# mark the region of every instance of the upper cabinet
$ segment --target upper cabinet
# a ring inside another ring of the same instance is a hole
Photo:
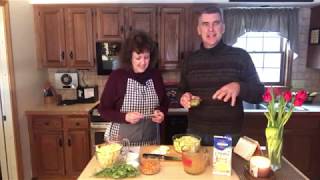
[[[127,34],[127,36],[129,32],[133,30],[142,30],[150,34],[151,37],[156,41],[158,41],[158,35],[156,27],[157,23],[156,19],[157,9],[154,7],[129,7],[127,13],[128,11],[127,18],[127,23],[125,23],[129,26],[125,29],[128,29]]]
[[[310,26],[309,39],[308,53],[307,60],[307,67],[311,68],[320,69],[320,45],[318,44],[310,44],[310,36],[311,30],[315,28],[319,29],[320,25],[320,20],[319,22],[320,14],[320,6],[316,6],[316,7],[311,8]],[[320,40],[319,38],[318,36],[318,40]]]
[[[163,7],[160,11],[160,68],[166,70],[170,70],[175,69],[179,66],[180,61],[184,59],[185,50],[186,28],[187,30],[186,15],[186,7]]]
[[[92,12],[91,8],[65,8],[41,6],[35,8],[35,18],[38,46],[38,59],[40,60],[43,67],[62,67],[85,68],[90,68],[94,66],[93,44],[93,35]]]
[[[190,26],[188,34],[188,40],[189,40],[187,44],[188,46],[188,52],[187,54],[191,53],[191,52],[196,50],[200,48],[201,40],[200,36],[198,34],[197,30],[198,20],[200,12],[200,10],[204,7],[200,6],[195,6],[190,8],[190,12],[188,15],[188,20],[190,24],[189,26]]]
[[[102,41],[121,41],[124,37],[124,9],[121,7],[102,7],[96,9],[96,16],[97,40]]]
[[[142,30],[149,33],[159,48],[159,68],[162,70],[176,70],[190,52],[199,48],[201,42],[196,29],[197,24],[198,10],[206,5],[201,4],[196,6],[185,4],[149,4],[145,5],[135,4],[127,4],[123,5],[119,4],[98,4],[64,5],[35,5],[35,22],[37,34],[37,42],[38,58],[42,67],[53,67],[57,68],[61,67],[76,68],[90,68],[94,67],[95,51],[95,43],[98,41],[116,41],[121,42],[128,37],[131,31],[136,30]]]
[[[96,9],[96,23],[97,41],[122,41],[126,37],[128,37],[129,33],[133,30],[142,30],[149,33],[156,40],[156,7],[121,7],[113,6],[115,7],[109,6],[111,7],[102,7]]]

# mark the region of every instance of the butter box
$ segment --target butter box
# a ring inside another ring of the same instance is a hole
[[[218,175],[222,175],[231,176],[232,168],[232,138],[229,136],[214,136],[213,143],[213,168],[213,174]]]

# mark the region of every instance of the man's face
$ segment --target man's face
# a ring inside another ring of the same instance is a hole
[[[198,33],[201,37],[203,44],[205,48],[211,48],[216,46],[222,38],[223,34],[225,30],[225,26],[221,19],[221,16],[217,13],[214,13],[210,14],[202,14],[199,18],[198,26],[197,29]]]

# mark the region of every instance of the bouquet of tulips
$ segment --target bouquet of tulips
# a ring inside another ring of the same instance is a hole
[[[264,113],[268,121],[267,126],[265,132],[267,143],[268,155],[271,162],[271,168],[275,171],[281,168],[281,159],[283,140],[283,132],[285,124],[287,123],[291,116],[295,106],[301,106],[307,98],[307,93],[305,90],[301,90],[294,94],[290,91],[286,91],[282,92],[277,88],[271,88],[267,88],[263,96],[263,100],[267,103],[267,112]]]
[[[274,88],[270,87],[272,88],[267,88],[263,96],[263,100],[268,104],[267,109],[268,111],[264,113],[268,121],[268,126],[266,127],[283,127],[288,121],[292,114],[293,110],[295,106],[301,106],[303,103],[307,98],[307,92],[304,90],[300,90],[296,93],[294,94],[290,91],[289,90],[282,92],[277,88]]]

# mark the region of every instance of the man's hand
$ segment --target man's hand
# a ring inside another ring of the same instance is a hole
[[[195,96],[188,92],[185,93],[181,96],[180,101],[181,106],[182,106],[187,109],[189,109],[191,106],[191,100],[194,99],[200,100],[200,97],[199,96]]]
[[[234,106],[236,102],[236,99],[240,92],[240,84],[237,82],[232,82],[225,85],[218,90],[213,94],[212,99],[217,100],[215,99],[221,100],[225,102],[228,102],[230,99],[231,97],[231,106]]]
[[[152,117],[152,121],[155,122],[159,124],[164,120],[164,116],[163,112],[162,112],[159,110],[155,110]]]
[[[144,118],[143,117],[143,114],[142,114],[138,112],[128,112],[127,114],[126,112],[125,121],[126,121],[130,123],[131,124],[135,124],[140,121],[140,119]]]

